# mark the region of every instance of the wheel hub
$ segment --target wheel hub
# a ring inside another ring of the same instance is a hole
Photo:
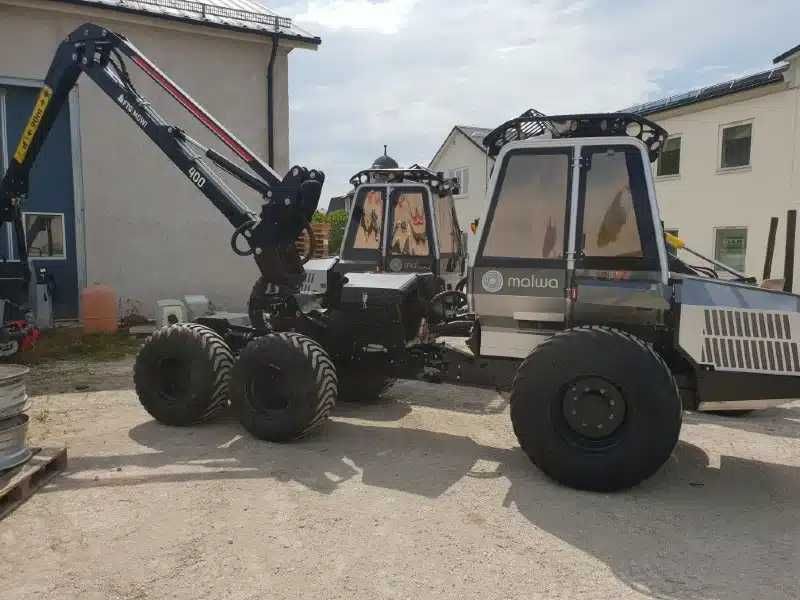
[[[563,401],[563,414],[569,427],[578,434],[590,439],[601,439],[609,436],[615,432],[625,420],[626,404],[624,398],[618,388],[602,378],[594,377],[587,377],[574,381],[566,390]]]

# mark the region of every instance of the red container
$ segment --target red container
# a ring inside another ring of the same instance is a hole
[[[80,319],[85,333],[112,333],[117,331],[119,322],[117,295],[112,287],[104,284],[95,284],[87,287],[81,291],[80,314]]]

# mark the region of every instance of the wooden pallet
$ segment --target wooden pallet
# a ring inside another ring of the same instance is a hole
[[[58,472],[66,468],[67,462],[67,452],[64,446],[55,448],[33,448],[34,456],[25,464],[0,474],[0,521],[4,518],[29,498]]]

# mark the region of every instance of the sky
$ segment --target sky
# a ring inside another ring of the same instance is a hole
[[[350,175],[371,165],[387,143],[390,153],[401,165],[428,164],[454,124],[494,127],[532,107],[548,114],[611,111],[771,68],[773,57],[800,43],[800,0],[268,0],[263,3],[323,39],[318,51],[294,50],[289,57],[291,162],[326,172],[326,182],[321,207],[330,197],[348,191]]]

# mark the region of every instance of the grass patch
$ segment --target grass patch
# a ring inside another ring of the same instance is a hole
[[[96,362],[118,360],[134,354],[138,351],[142,342],[125,331],[112,334],[84,334],[80,328],[66,327],[43,331],[41,337],[33,349],[19,353],[10,358],[10,362],[30,365],[48,361],[67,360],[81,360],[89,362]]]

